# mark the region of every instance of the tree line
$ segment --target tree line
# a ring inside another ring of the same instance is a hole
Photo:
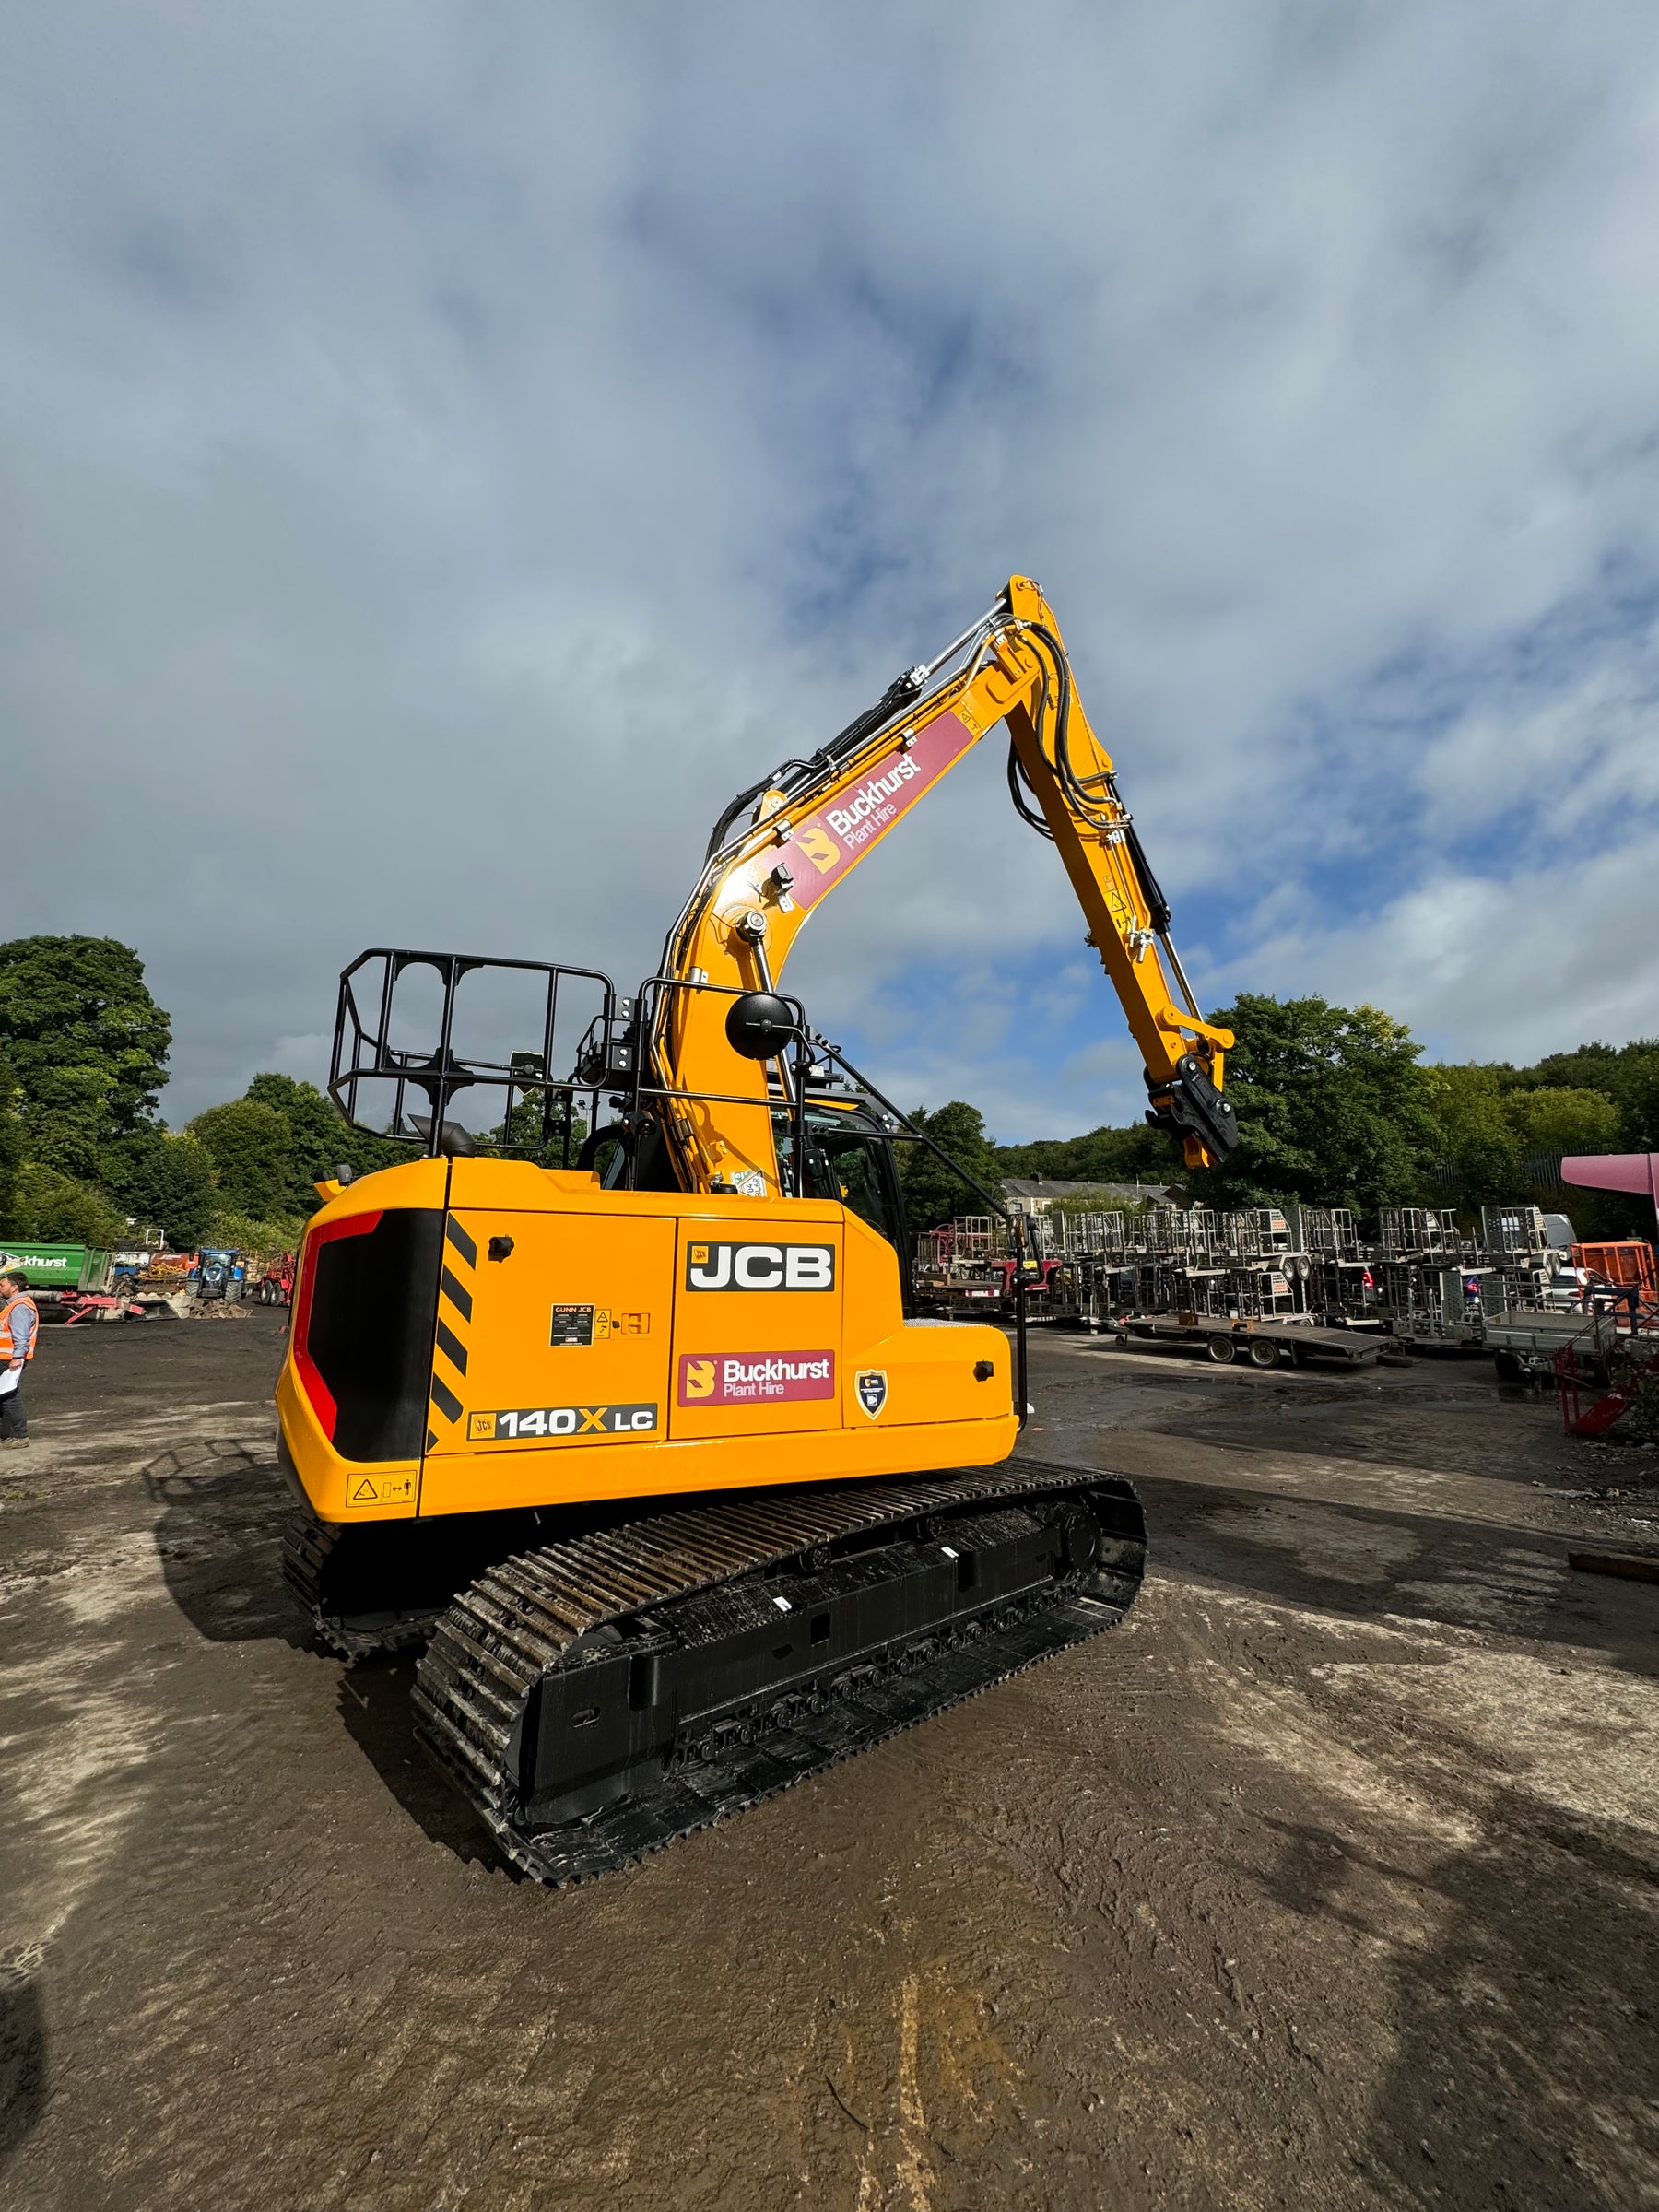
[[[1643,1202],[1559,1188],[1553,1167],[1562,1153],[1659,1149],[1659,1040],[1586,1044],[1533,1064],[1426,1064],[1407,1027],[1375,1008],[1244,994],[1209,1018],[1237,1033],[1226,1075],[1241,1136],[1220,1168],[1189,1172],[1172,1138],[1143,1124],[1022,1144],[994,1143],[978,1109],[957,1100],[915,1118],[990,1191],[1010,1174],[1083,1182],[1167,1182],[1216,1208],[1299,1201],[1349,1207],[1369,1229],[1383,1206],[1455,1206],[1466,1218],[1486,1202],[1528,1201],[1568,1210],[1583,1235],[1651,1234],[1653,1225]],[[175,1250],[208,1243],[266,1251],[294,1244],[318,1200],[313,1184],[345,1161],[360,1174],[410,1156],[406,1147],[355,1130],[318,1088],[278,1072],[257,1074],[241,1097],[208,1109],[178,1132],[159,1112],[171,1044],[171,1020],[148,992],[137,952],[112,938],[37,935],[0,945],[0,1237],[120,1245],[143,1228],[160,1229]],[[900,1167],[912,1227],[925,1230],[982,1206],[924,1146],[903,1144]]]
[[[996,1145],[977,1108],[960,1100],[919,1116],[920,1124],[991,1188],[1001,1176],[1175,1183],[1195,1203],[1223,1208],[1300,1202],[1350,1208],[1370,1230],[1382,1207],[1416,1205],[1454,1209],[1468,1222],[1484,1204],[1519,1201],[1569,1213],[1583,1237],[1652,1236],[1655,1223],[1645,1201],[1560,1186],[1556,1169],[1562,1154],[1659,1150],[1659,1039],[1583,1045],[1524,1066],[1506,1063],[1427,1064],[1407,1026],[1371,1006],[1342,1007],[1315,995],[1281,1001],[1267,994],[1243,994],[1207,1018],[1236,1032],[1225,1082],[1238,1116],[1241,1140],[1226,1162],[1215,1170],[1187,1171],[1177,1141],[1151,1125],[1102,1126],[1078,1137]],[[922,1147],[906,1145],[900,1159],[909,1212],[919,1229],[978,1210],[978,1202]]]
[[[345,1161],[361,1172],[407,1156],[407,1147],[356,1132],[317,1088],[278,1072],[257,1075],[241,1098],[208,1109],[179,1132],[168,1129],[159,1112],[171,1044],[171,1020],[150,994],[137,952],[112,938],[35,936],[0,945],[0,1234],[14,1240],[83,1242],[104,1248],[124,1245],[146,1229],[159,1229],[175,1251],[212,1245],[268,1252],[293,1246],[319,1201],[313,1183]]]

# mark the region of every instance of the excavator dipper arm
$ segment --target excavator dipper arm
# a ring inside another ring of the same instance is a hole
[[[734,801],[716,828],[705,870],[668,938],[663,971],[675,984],[662,995],[648,1047],[680,1177],[688,1190],[781,1191],[766,1070],[735,1053],[724,1030],[733,991],[775,990],[800,927],[882,838],[996,724],[1008,726],[1010,789],[1021,816],[1056,845],[1088,924],[1088,942],[1097,949],[1145,1059],[1151,1120],[1181,1135],[1188,1165],[1208,1165],[1237,1139],[1232,1107],[1221,1095],[1224,1056],[1232,1034],[1203,1021],[1170,936],[1170,913],[1117,787],[1114,762],[1088,723],[1055,619],[1034,582],[1014,577],[991,611],[931,665],[907,670],[875,705],[806,761],[791,761]]]

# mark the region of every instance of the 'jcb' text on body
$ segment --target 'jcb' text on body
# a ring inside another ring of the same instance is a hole
[[[694,1291],[829,1291],[834,1288],[835,1251],[830,1244],[692,1241],[687,1248],[686,1288]]]

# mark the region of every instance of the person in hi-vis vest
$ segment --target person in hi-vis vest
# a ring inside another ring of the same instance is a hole
[[[28,1362],[33,1359],[39,1332],[38,1310],[29,1293],[27,1277],[20,1273],[0,1274],[0,1444],[10,1446],[27,1443],[27,1418],[21,1403],[20,1387]]]

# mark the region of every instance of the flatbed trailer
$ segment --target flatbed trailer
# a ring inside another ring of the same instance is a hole
[[[1618,1327],[1619,1317],[1611,1312],[1592,1313],[1514,1308],[1510,1313],[1487,1317],[1484,1328],[1485,1347],[1493,1354],[1498,1376],[1504,1381],[1553,1378],[1558,1356],[1571,1349],[1579,1372],[1591,1380],[1607,1381],[1618,1350],[1631,1342],[1630,1327]]]
[[[1477,1308],[1447,1317],[1439,1313],[1428,1313],[1423,1311],[1396,1314],[1394,1324],[1394,1332],[1407,1347],[1418,1352],[1470,1351],[1479,1353],[1488,1348],[1488,1325],[1486,1318]]]
[[[1391,1335],[1362,1330],[1332,1329],[1298,1322],[1204,1315],[1134,1315],[1122,1316],[1107,1326],[1121,1345],[1135,1339],[1166,1343],[1201,1351],[1215,1364],[1230,1364],[1240,1359],[1265,1370],[1280,1364],[1287,1357],[1297,1363],[1309,1357],[1324,1358],[1356,1368],[1383,1359],[1404,1360],[1403,1347]]]

